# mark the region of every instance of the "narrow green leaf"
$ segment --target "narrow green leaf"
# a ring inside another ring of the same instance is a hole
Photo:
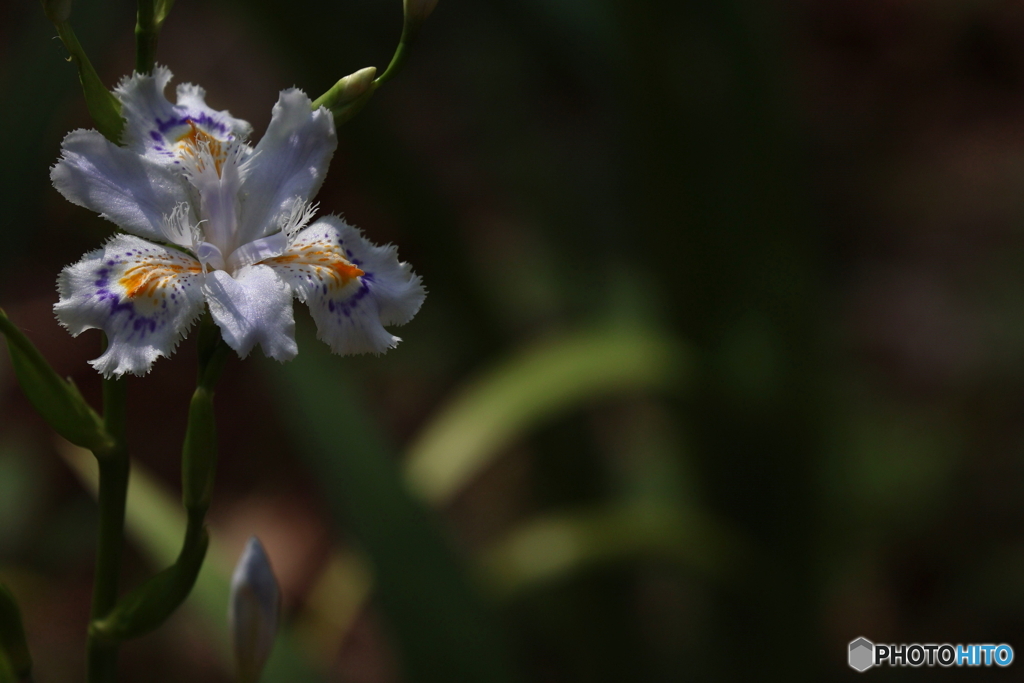
[[[28,679],[31,675],[32,663],[23,626],[20,610],[12,594],[4,584],[0,583],[0,652],[0,659],[4,659],[15,681]]]
[[[88,110],[99,132],[115,144],[119,144],[124,121],[121,115],[121,103],[103,84],[68,21],[64,21],[55,24],[59,36],[77,67],[80,81]]]
[[[373,428],[373,421],[359,401],[359,395],[342,371],[343,364],[310,340],[299,343],[303,351],[290,365],[270,368],[279,388],[280,406],[289,418],[300,452],[319,483],[339,526],[354,533],[370,557],[380,601],[397,639],[406,678],[414,682],[505,683],[517,679],[497,625],[471,584],[467,573],[452,551],[432,514],[406,489],[393,454]]]
[[[582,333],[551,341],[520,353],[488,371],[466,386],[424,429],[410,449],[406,463],[406,477],[413,490],[427,500],[436,503],[449,499],[517,436],[586,402],[624,391],[645,391],[675,387],[685,376],[687,357],[684,348],[678,343],[655,332],[612,329]]]
[[[74,384],[58,376],[39,352],[23,333],[8,318],[0,308],[0,332],[6,337],[13,367],[20,385],[32,404],[57,433],[74,444],[96,451],[104,451],[112,445],[100,418],[85,401]]]

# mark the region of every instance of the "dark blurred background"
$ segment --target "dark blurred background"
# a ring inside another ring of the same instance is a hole
[[[431,292],[398,348],[381,358],[330,358],[298,303],[301,356],[283,368],[261,358],[231,362],[217,392],[221,458],[210,524],[216,540],[205,589],[161,630],[123,648],[122,681],[231,681],[223,644],[223,580],[250,533],[263,538],[283,587],[287,628],[266,681],[663,681],[818,680],[853,676],[844,659],[849,641],[1024,644],[1024,3],[993,0],[682,1],[627,0],[441,0],[401,74],[339,131],[339,146],[319,200],[322,213],[340,212],[377,243],[395,242]],[[36,2],[0,4],[0,303],[55,365],[98,404],[99,378],[85,363],[98,354],[98,333],[71,339],[52,316],[57,273],[111,234],[112,225],[62,199],[47,181],[64,133],[90,124],[72,64]],[[179,2],[162,32],[158,57],[182,81],[202,84],[211,103],[265,129],[278,90],[295,85],[315,97],[346,73],[389,61],[402,23],[399,0]],[[24,401],[5,354],[0,361],[0,577],[22,601],[40,683],[81,680],[92,571],[95,504],[69,463],[75,459]],[[123,586],[135,586],[163,563],[159,548],[175,548],[180,446],[196,360],[193,338],[144,379],[129,379],[131,452],[171,515],[168,535],[153,509],[131,512]],[[123,0],[76,0],[72,22],[105,83],[112,87],[133,65],[134,5]],[[929,670],[931,679],[1011,678],[1010,670]],[[887,668],[868,675],[899,681],[925,673]],[[444,460],[469,452],[474,468]],[[492,435],[473,446],[473,429]]]

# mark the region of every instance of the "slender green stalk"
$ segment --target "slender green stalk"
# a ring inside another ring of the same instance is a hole
[[[119,574],[123,545],[123,533],[129,471],[129,461],[125,436],[126,414],[126,379],[106,379],[103,384],[104,426],[113,443],[108,449],[95,451],[99,466],[99,522],[95,576],[91,615],[93,621],[103,619],[117,603]],[[92,683],[106,683],[114,680],[118,648],[117,644],[101,640],[90,630],[87,646],[87,682]]]
[[[105,675],[102,662],[123,641],[143,635],[159,627],[184,601],[192,590],[206,555],[209,539],[205,526],[205,516],[210,504],[217,459],[217,446],[213,402],[213,388],[226,360],[228,348],[221,338],[219,330],[207,315],[199,329],[199,366],[197,386],[190,405],[188,423],[182,454],[182,502],[188,517],[188,524],[181,551],[175,562],[102,611],[95,613],[89,632],[91,651],[98,655],[97,676]],[[101,507],[104,490],[104,462],[101,458],[100,485]],[[89,683],[110,680],[106,678],[97,678]]]
[[[154,0],[138,0],[137,24],[135,29],[136,41],[136,71],[141,74],[151,73],[155,65],[156,52],[158,39],[159,27],[156,14]]]
[[[374,88],[379,87],[394,77],[403,66],[408,56],[409,46],[412,42],[417,32],[418,27],[412,27],[409,22],[405,22],[399,43],[391,60],[388,66],[385,70],[374,82]]]

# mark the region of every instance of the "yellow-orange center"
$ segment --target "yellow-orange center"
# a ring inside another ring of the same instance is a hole
[[[156,289],[164,287],[173,278],[183,273],[195,274],[201,272],[201,266],[188,266],[172,263],[165,264],[144,264],[134,266],[128,269],[118,282],[126,291],[126,295],[130,298],[151,295]]]
[[[220,176],[227,155],[221,142],[198,127],[190,118],[186,122],[189,127],[189,131],[180,136],[177,140],[181,152],[194,158],[200,171],[204,170],[203,157],[199,153],[201,147],[205,147],[209,152],[214,162],[216,173]]]
[[[286,254],[268,259],[264,263],[292,264],[312,269],[319,278],[324,273],[333,280],[334,285],[342,287],[352,280],[365,274],[363,270],[352,264],[333,251],[326,250],[310,251],[304,250],[297,253]]]

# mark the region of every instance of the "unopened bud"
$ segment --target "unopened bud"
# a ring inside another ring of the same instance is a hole
[[[333,112],[337,112],[354,103],[365,95],[371,90],[376,73],[376,67],[366,67],[341,79],[325,93],[312,103],[313,110],[317,109],[321,106],[325,106]]]
[[[42,0],[42,5],[47,18],[54,24],[62,23],[68,21],[70,17],[72,4],[72,0]]]
[[[278,624],[280,604],[280,591],[265,551],[258,539],[254,535],[249,540],[232,576],[228,618],[232,642],[235,654],[239,683],[256,683],[272,650]]]
[[[405,19],[407,23],[417,25],[421,24],[426,20],[436,7],[438,0],[403,0]]]
[[[212,393],[203,387],[198,387],[194,392],[190,405],[186,432],[182,455],[182,470],[183,502],[187,510],[204,511],[209,508],[212,495],[213,484],[217,460],[217,441]]]

